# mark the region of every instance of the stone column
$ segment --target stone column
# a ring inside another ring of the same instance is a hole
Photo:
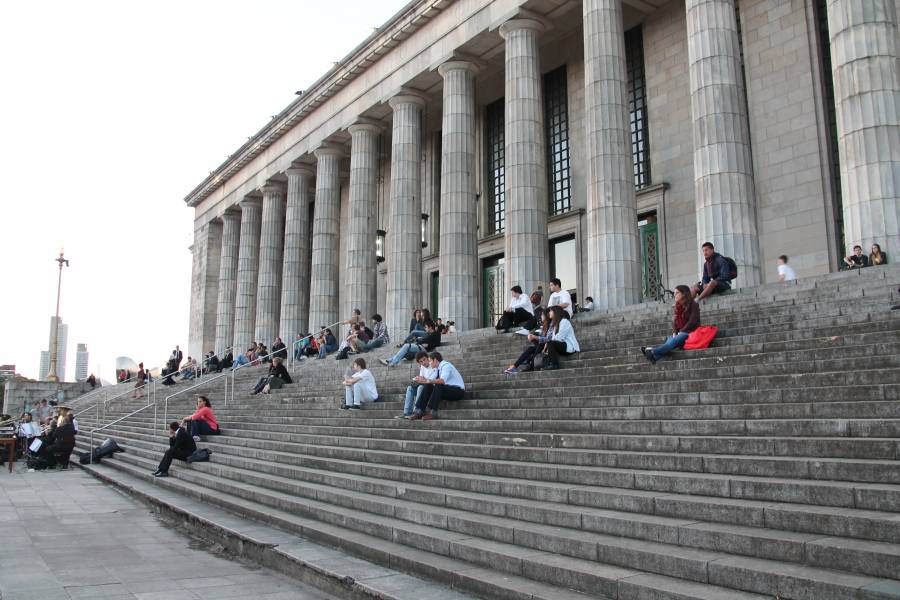
[[[216,330],[216,305],[218,293],[222,224],[218,219],[214,219],[195,230],[194,244],[192,246],[193,261],[192,270],[191,309],[190,315],[188,352],[190,356],[197,358],[214,347]],[[61,364],[59,373],[63,373],[65,364]]]
[[[376,293],[375,280],[372,276],[377,267],[375,249],[377,197],[377,180],[379,151],[378,144],[381,127],[370,123],[358,123],[350,126],[348,130],[351,135],[350,175],[349,188],[347,236],[346,273],[347,296],[342,315],[350,315],[353,309],[359,308],[364,318],[368,318],[376,312]]]
[[[845,240],[848,246],[860,243],[867,254],[872,243],[878,243],[893,261],[900,257],[900,119],[900,37],[895,0],[828,0],[827,7],[837,119]]]
[[[506,195],[505,274],[506,290],[515,285],[519,285],[528,294],[548,279],[548,203],[544,115],[539,47],[539,37],[545,28],[544,24],[534,19],[518,18],[505,22],[500,28],[500,34],[505,40],[505,157]]]
[[[224,350],[232,345],[234,336],[235,300],[237,289],[237,277],[240,233],[241,215],[240,211],[229,209],[223,213],[222,218],[223,223],[221,249],[221,257],[219,275],[219,285],[217,302],[216,319],[215,351],[220,358],[224,356]]]
[[[688,51],[693,127],[695,195],[698,245],[708,241],[713,243],[719,253],[734,258],[740,274],[732,286],[751,287],[760,283],[759,256],[748,120],[741,71],[739,43],[734,0],[687,0]]]
[[[284,238],[285,204],[284,188],[280,184],[270,183],[262,188],[263,197],[259,259],[259,274],[257,288],[257,305],[255,329],[255,339],[270,347],[278,333],[280,310],[281,282]]]
[[[390,216],[386,243],[387,274],[386,285],[386,308],[385,321],[392,338],[396,338],[405,331],[413,311],[422,307],[421,188],[420,166],[422,109],[426,103],[424,97],[411,93],[403,93],[392,98],[389,103],[393,111],[391,146]]]
[[[324,146],[315,151],[318,162],[317,167],[311,262],[311,274],[308,330],[313,333],[318,331],[321,326],[328,326],[338,320],[339,282],[339,241],[340,217],[340,161],[343,154],[342,150],[329,146]]]
[[[585,0],[583,4],[585,62],[585,110],[587,162],[588,225],[587,252],[588,256],[586,289],[580,291],[579,297],[591,295],[600,308],[617,307],[640,302],[642,289],[639,239],[631,147],[630,118],[627,101],[627,76],[624,40],[622,0]]]
[[[254,342],[258,272],[261,211],[262,204],[259,199],[249,197],[240,202],[241,218],[237,279],[237,290],[235,299],[234,352],[235,356],[246,351],[250,344]]]
[[[478,290],[477,219],[474,175],[475,171],[475,76],[478,67],[469,61],[450,61],[441,65],[438,70],[444,81],[443,93],[441,187],[439,315],[444,321],[453,320],[460,332],[480,327]]]
[[[309,301],[309,265],[310,253],[309,225],[310,185],[316,171],[310,166],[301,166],[288,169],[287,207],[285,220],[281,307],[279,332],[286,345],[290,345],[298,333],[307,333]]]

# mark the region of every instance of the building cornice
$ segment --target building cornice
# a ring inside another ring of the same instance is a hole
[[[211,195],[215,190],[243,167],[273,144],[305,117],[323,104],[391,50],[423,26],[455,0],[412,0],[319,79],[239,148],[187,195],[183,201],[192,208]]]

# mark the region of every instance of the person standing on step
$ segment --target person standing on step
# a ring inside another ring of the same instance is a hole
[[[680,285],[675,288],[673,310],[674,314],[673,321],[673,333],[662,345],[655,347],[642,347],[641,350],[644,355],[651,363],[655,363],[673,350],[683,347],[690,333],[694,331],[700,324],[700,306],[693,298],[690,289],[685,285]]]
[[[211,407],[211,403],[206,396],[198,396],[197,403],[197,410],[191,415],[184,418],[183,422],[189,434],[197,440],[201,435],[218,435],[220,432],[218,424]]]
[[[378,400],[378,395],[376,383],[373,375],[366,367],[366,361],[362,358],[356,358],[352,364],[353,372],[352,376],[343,380],[342,383],[345,387],[345,403],[340,407],[343,409],[361,409],[363,404],[369,402],[374,402]]]
[[[169,424],[168,437],[169,435],[169,448],[165,453],[157,469],[152,475],[156,477],[166,477],[173,459],[185,460],[196,451],[196,445],[194,440],[184,427],[181,427],[177,421],[174,421]]]
[[[403,414],[394,417],[396,419],[407,418],[411,416],[416,402],[420,397],[428,380],[437,378],[437,372],[431,365],[431,361],[427,352],[423,351],[419,351],[416,355],[415,360],[420,366],[419,373],[407,387],[404,405]]]
[[[430,365],[436,372],[436,377],[422,379],[423,390],[415,405],[415,409],[408,419],[413,420],[432,420],[437,418],[437,412],[442,400],[451,401],[458,401],[464,398],[465,386],[462,376],[452,363],[445,361],[440,353],[435,351],[429,354]]]
[[[533,321],[534,317],[534,309],[530,298],[523,293],[520,285],[516,285],[511,288],[511,302],[504,312],[497,324],[496,329],[498,333],[505,333],[515,326]]]
[[[788,255],[781,255],[778,259],[778,265],[777,269],[779,277],[779,281],[782,282],[792,281],[797,279],[796,273],[794,272],[793,268],[788,265]]]
[[[131,394],[131,398],[139,398],[143,396],[142,388],[145,386],[147,378],[147,373],[144,368],[142,361],[139,365],[139,370],[136,378],[136,382],[134,387],[135,391]]]
[[[548,309],[554,306],[558,306],[561,308],[571,317],[573,313],[573,305],[570,293],[566,290],[562,289],[561,280],[557,278],[553,278],[550,282],[549,285],[551,292],[548,302]]]
[[[559,356],[567,356],[581,351],[575,335],[574,329],[569,318],[569,314],[560,306],[554,306],[549,309],[550,313],[550,338],[544,346],[544,351],[547,355],[547,363],[543,370],[552,370],[559,369]]]
[[[731,289],[731,268],[727,259],[715,251],[713,244],[706,241],[702,246],[702,251],[704,258],[701,281],[697,283],[691,291],[698,303],[711,295],[720,293]]]
[[[420,351],[432,351],[440,345],[441,341],[441,333],[437,330],[436,325],[429,320],[426,324],[427,335],[415,343],[411,342],[404,343],[396,354],[390,359],[381,359],[380,362],[386,366],[394,366],[398,364],[410,353],[416,353]]]

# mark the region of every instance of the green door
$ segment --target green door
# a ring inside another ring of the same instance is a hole
[[[639,228],[640,235],[642,266],[643,296],[645,300],[659,300],[661,289],[661,274],[659,269],[658,224],[654,221],[641,224]]]
[[[430,308],[433,318],[442,317],[444,316],[439,313],[439,271],[433,271],[430,276]]]
[[[494,326],[504,311],[504,283],[505,271],[503,259],[487,262],[483,268],[482,291],[483,327],[490,327]]]

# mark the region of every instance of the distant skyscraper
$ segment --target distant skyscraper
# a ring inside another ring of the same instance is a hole
[[[59,381],[65,381],[65,373],[68,325],[63,324],[61,317],[59,323],[57,351],[57,365],[56,374]],[[49,358],[53,340],[53,321],[55,317],[51,317],[50,322],[50,330],[48,338],[48,351],[41,351],[41,358],[39,376],[39,380],[45,381],[49,372]]]
[[[80,343],[77,346],[76,359],[75,376],[75,380],[80,382],[86,380],[88,375],[88,367],[89,355],[86,344]]]

